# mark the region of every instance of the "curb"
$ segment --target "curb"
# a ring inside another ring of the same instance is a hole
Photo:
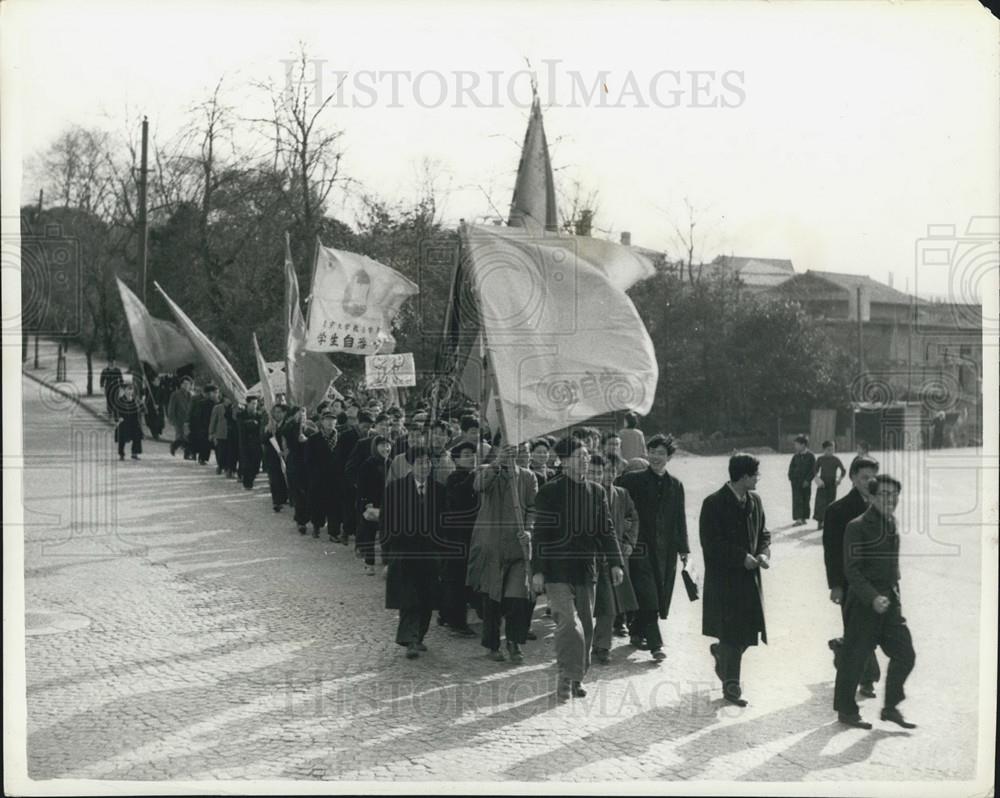
[[[22,369],[22,376],[26,377],[32,381],[49,389],[65,398],[69,399],[97,419],[104,422],[110,427],[115,426],[108,418],[82,401],[79,395],[65,390],[53,384]]]

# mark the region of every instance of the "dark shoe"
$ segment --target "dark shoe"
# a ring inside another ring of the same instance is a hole
[[[306,526],[304,525],[298,525],[298,530],[301,535],[306,535],[308,530]]]
[[[579,681],[573,681],[571,687],[573,697],[580,698],[586,697],[587,692]]]
[[[739,707],[745,707],[748,705],[748,701],[739,696],[724,694],[724,698],[727,702]]]
[[[842,724],[854,728],[868,730],[872,729],[872,724],[863,720],[860,715],[855,715],[851,716],[840,713],[838,716],[838,721]]]
[[[407,645],[406,658],[409,659],[416,659],[419,655],[419,650],[416,643],[411,643]]]
[[[862,683],[858,689],[858,693],[862,696],[866,698],[875,698],[876,694],[874,687],[872,683]]]
[[[421,652],[425,652],[428,650],[426,646],[426,645],[421,642],[417,642],[415,645],[417,651]]]
[[[510,662],[514,664],[520,664],[524,662],[524,657],[519,645],[511,641],[507,641],[507,651]]]
[[[648,650],[648,646],[644,638],[637,636],[630,636],[630,644],[635,648],[641,650]]]
[[[592,656],[593,660],[598,663],[604,665],[610,664],[610,651],[607,649],[599,648],[593,650]]]
[[[530,641],[535,641],[538,639],[537,634],[530,630],[529,630],[526,635],[526,639]]]
[[[881,713],[881,720],[894,723],[905,729],[914,729],[918,725],[906,721],[899,710],[896,708],[884,708]]]
[[[463,627],[456,627],[452,629],[452,632],[455,636],[469,638],[478,637],[477,633],[470,626],[465,626]]]
[[[487,656],[491,660],[497,662],[505,662],[506,658],[502,651],[496,649],[490,651]]]
[[[666,654],[660,649],[656,649],[651,652],[652,659],[658,663],[664,661],[666,658]]]
[[[282,508],[281,505],[273,505],[273,510],[275,513],[280,512]]]
[[[710,645],[710,652],[714,661],[714,671],[717,677],[722,681],[724,681],[722,673],[721,663],[718,654],[718,643],[714,643]]]
[[[447,622],[445,621],[443,617],[439,614],[437,617],[437,625],[443,627],[448,626]]]
[[[340,543],[341,539],[339,535],[332,534],[328,537],[330,537],[330,541],[336,543]]]
[[[620,638],[624,638],[629,636],[627,629],[623,626],[615,627],[613,631],[613,636]]]
[[[222,469],[221,467],[217,467],[216,469],[216,473],[217,475],[221,475],[222,473]]]
[[[559,701],[565,701],[569,700],[573,692],[571,680],[560,679],[557,686],[556,696]]]
[[[314,528],[313,533],[312,535],[314,539],[319,539],[320,535],[321,528],[315,527]]]
[[[132,456],[131,454],[131,459],[135,460],[139,460],[140,459],[139,455],[135,454],[133,454]]]

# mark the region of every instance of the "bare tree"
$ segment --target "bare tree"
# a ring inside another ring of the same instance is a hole
[[[708,216],[708,208],[695,206],[686,196],[683,200],[684,210],[681,220],[672,214],[668,214],[668,222],[672,230],[666,251],[667,262],[676,269],[680,277],[692,285],[700,283],[704,270],[706,249],[717,244],[715,233],[718,224]]]

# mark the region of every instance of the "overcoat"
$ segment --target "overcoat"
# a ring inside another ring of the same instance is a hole
[[[120,421],[115,432],[115,441],[128,442],[134,440],[142,441],[144,437],[141,422],[142,406],[136,398],[129,400],[120,395],[115,401]]]
[[[598,616],[610,614],[616,615],[639,609],[628,568],[623,569],[624,574],[622,583],[616,587],[612,582],[609,567],[606,558],[602,557],[598,564],[598,581],[594,614]],[[610,511],[616,537],[623,552],[626,545],[634,549],[636,543],[639,525],[633,502],[627,489],[617,486],[610,486],[607,490]]]
[[[727,484],[704,500],[699,521],[701,543],[705,561],[703,595],[703,634],[737,646],[756,646],[759,632],[762,642],[767,643],[760,567],[749,570],[744,565],[747,554],[770,556],[770,533],[766,528],[762,501],[757,493],[749,490],[744,507]]]
[[[629,569],[639,609],[657,611],[660,618],[667,619],[676,577],[677,556],[690,553],[685,509],[685,495],[682,483],[667,472],[661,477],[648,467],[643,471],[624,474],[615,482],[628,491],[635,505],[638,521],[638,533],[635,548],[629,560]]]
[[[423,498],[419,497],[412,473],[404,478],[389,483],[386,487],[380,521],[380,542],[384,559],[387,564],[386,589],[386,609],[420,610],[437,608],[440,603],[440,550],[439,529],[441,516],[445,507],[445,489],[431,478],[427,479]]]
[[[446,487],[446,511],[441,528],[442,538],[452,544],[443,559],[442,568],[442,580],[452,583],[465,584],[473,529],[477,517],[480,504],[480,497],[474,486],[475,470],[471,469],[458,468],[448,476]]]

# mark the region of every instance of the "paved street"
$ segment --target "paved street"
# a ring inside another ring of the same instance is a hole
[[[764,579],[771,644],[747,651],[743,675],[748,708],[723,707],[700,623],[701,603],[689,604],[679,586],[665,629],[668,658],[660,667],[618,640],[609,666],[593,667],[588,698],[555,705],[552,624],[537,611],[538,642],[529,643],[523,666],[488,662],[477,640],[456,639],[433,625],[426,655],[408,662],[393,641],[395,614],[383,609],[383,582],[367,576],[349,549],[298,535],[288,512],[272,513],[263,478],[251,494],[207,468],[170,456],[165,445],[147,441],[143,460],[118,462],[108,425],[27,379],[24,383],[28,764],[30,777],[113,779],[561,780],[953,780],[973,777],[979,713],[979,640],[981,556],[996,560],[996,509],[979,506],[976,451],[950,451],[900,457],[896,469],[904,480],[903,600],[918,655],[903,711],[921,727],[910,733],[877,720],[882,695],[861,705],[874,731],[844,730],[831,711],[833,667],[826,640],[839,634],[839,612],[827,599],[819,532],[790,527],[786,456],[764,456],[761,490],[773,535],[773,566]],[[694,564],[702,570],[696,530],[700,499],[725,480],[725,457],[681,457],[670,468],[686,485]]]

